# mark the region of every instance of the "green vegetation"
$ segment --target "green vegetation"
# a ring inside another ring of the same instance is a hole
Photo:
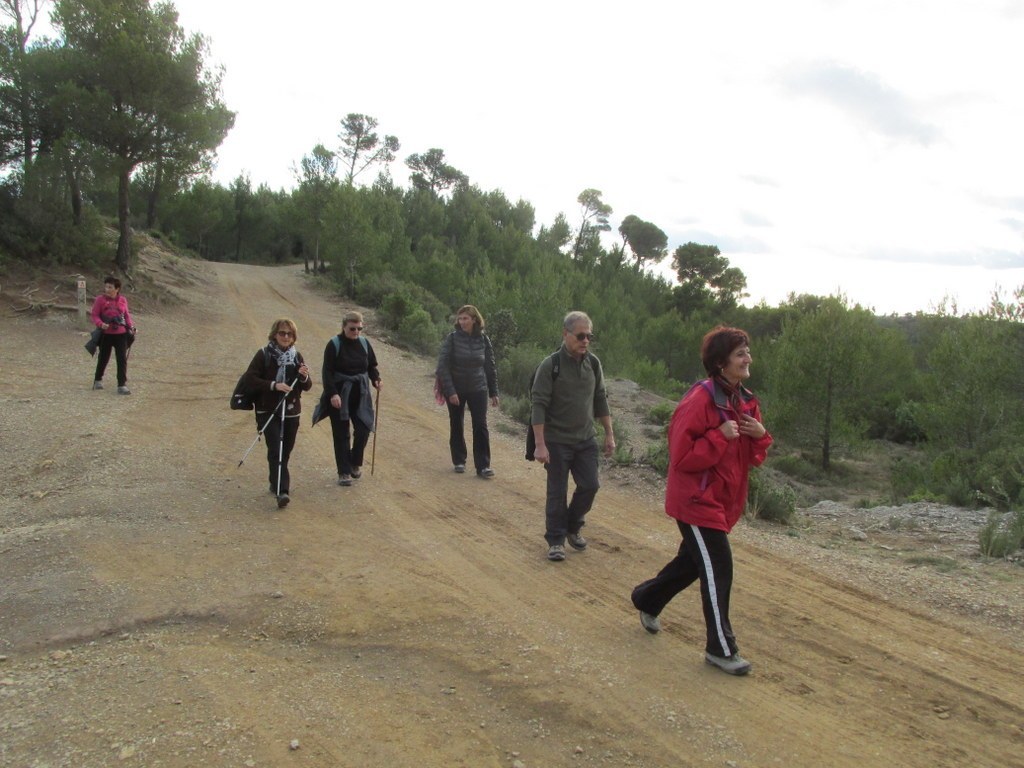
[[[388,171],[402,149],[398,136],[378,133],[377,119],[357,112],[341,117],[336,147],[318,143],[296,162],[295,189],[274,191],[241,175],[226,187],[209,181],[206,171],[234,117],[221,99],[219,73],[206,67],[206,39],[178,28],[174,5],[140,0],[59,0],[53,6],[54,40],[32,37],[35,4],[14,0],[0,6],[0,249],[0,266],[108,265],[130,275],[132,268],[130,228],[150,233],[206,259],[266,264],[301,262],[350,301],[375,308],[381,321],[408,350],[434,355],[457,307],[469,300],[483,310],[496,348],[505,410],[526,421],[528,380],[539,360],[558,345],[561,319],[569,309],[586,309],[595,323],[595,347],[609,377],[626,377],[675,401],[703,373],[698,350],[705,331],[722,322],[750,332],[755,362],[751,387],[759,394],[768,427],[788,452],[770,457],[769,467],[803,482],[830,482],[843,475],[843,460],[867,440],[885,440],[913,447],[891,465],[892,501],[935,499],[1011,512],[1016,521],[1024,504],[1024,392],[1024,285],[1010,297],[994,296],[989,311],[965,317],[945,309],[904,317],[881,317],[841,296],[790,295],[780,306],[743,307],[747,277],[711,244],[671,244],[661,227],[629,212],[618,227],[621,243],[603,244],[614,210],[602,191],[586,187],[553,222],[538,222],[531,203],[478,187],[435,146],[405,155],[412,182],[402,189]],[[784,489],[758,479],[754,504],[757,516],[784,519],[793,502]],[[1003,521],[987,532],[983,547],[994,552],[1019,543],[1019,524]],[[645,461],[664,473],[668,457],[663,443],[639,457],[622,439],[616,461]],[[670,257],[674,281],[647,269]],[[652,409],[651,422],[665,425],[673,408]]]

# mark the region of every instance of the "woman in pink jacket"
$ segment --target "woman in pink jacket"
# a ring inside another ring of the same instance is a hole
[[[107,276],[104,280],[104,292],[95,299],[91,313],[92,322],[103,331],[98,348],[98,356],[93,385],[94,390],[103,389],[102,379],[113,348],[116,360],[118,393],[124,395],[132,394],[127,385],[126,373],[127,369],[127,353],[130,335],[134,334],[136,330],[128,308],[127,299],[120,293],[121,281],[113,276]]]
[[[752,665],[740,656],[728,614],[733,568],[728,534],[742,514],[746,502],[749,469],[762,463],[772,439],[762,424],[757,398],[742,385],[750,375],[751,358],[748,335],[740,329],[718,326],[705,335],[700,356],[709,378],[694,385],[678,404],[668,429],[669,463],[665,508],[668,515],[676,520],[683,538],[677,555],[655,577],[636,586],[632,593],[632,602],[639,611],[642,625],[652,635],[660,631],[659,614],[674,596],[699,579],[707,636],[704,660],[730,674],[745,675]]]

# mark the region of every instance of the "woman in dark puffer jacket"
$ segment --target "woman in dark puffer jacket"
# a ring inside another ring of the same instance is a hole
[[[465,305],[457,311],[455,328],[441,345],[436,373],[449,412],[451,457],[455,473],[464,473],[468,454],[464,433],[464,409],[469,406],[472,423],[474,465],[478,476],[488,479],[495,475],[490,463],[489,431],[487,424],[488,399],[494,407],[499,403],[495,362],[492,345],[484,331],[485,321],[478,309],[472,305]]]

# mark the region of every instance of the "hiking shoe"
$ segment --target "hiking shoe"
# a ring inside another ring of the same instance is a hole
[[[456,464],[453,469],[455,473],[460,473],[458,474],[464,473],[466,468],[464,464]]]
[[[572,548],[578,551],[582,551],[586,549],[588,545],[587,540],[578,532],[576,533],[569,533],[567,536],[567,542]]]
[[[559,544],[549,546],[547,557],[549,561],[564,561],[566,556],[564,546]]]
[[[729,674],[739,676],[745,675],[751,670],[751,664],[737,653],[724,657],[707,652],[705,652],[705,662],[716,667]]]
[[[341,486],[351,486],[353,483],[352,475],[348,474],[339,474],[338,484]]]
[[[95,380],[92,387],[93,390],[101,390],[103,389],[103,385],[102,381],[98,380]]]
[[[357,479],[361,477],[362,473],[361,468],[356,467],[351,470],[351,476],[353,479]]]
[[[651,634],[656,634],[661,631],[660,619],[656,616],[640,610],[640,621],[644,629]]]
[[[481,477],[487,479],[493,478],[496,475],[493,469],[489,467],[480,470],[477,474]]]
[[[131,393],[130,389],[124,385],[120,385],[117,389],[117,393],[121,395],[130,395]]]
[[[281,493],[277,498],[277,505],[279,509],[286,507],[290,502],[290,497],[288,493]]]

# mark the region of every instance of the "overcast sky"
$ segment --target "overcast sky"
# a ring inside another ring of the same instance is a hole
[[[780,302],[789,292],[845,295],[882,313],[928,310],[948,295],[964,310],[986,306],[997,285],[1008,291],[1024,283],[1024,3],[1016,0],[736,0],[732,2],[523,0],[511,3],[451,0],[378,3],[314,0],[287,5],[263,0],[176,0],[183,28],[209,37],[212,62],[223,65],[225,103],[237,113],[236,125],[220,149],[215,179],[226,184],[243,172],[275,189],[294,187],[297,162],[319,142],[337,151],[340,119],[352,111],[377,117],[381,134],[395,134],[403,145],[391,172],[398,184],[407,185],[404,157],[436,147],[478,187],[532,203],[539,223],[550,224],[560,211],[577,224],[579,192],[596,187],[613,210],[613,229],[630,213],[657,224],[668,234],[670,249],[689,241],[715,245],[747,275],[750,301]]]

